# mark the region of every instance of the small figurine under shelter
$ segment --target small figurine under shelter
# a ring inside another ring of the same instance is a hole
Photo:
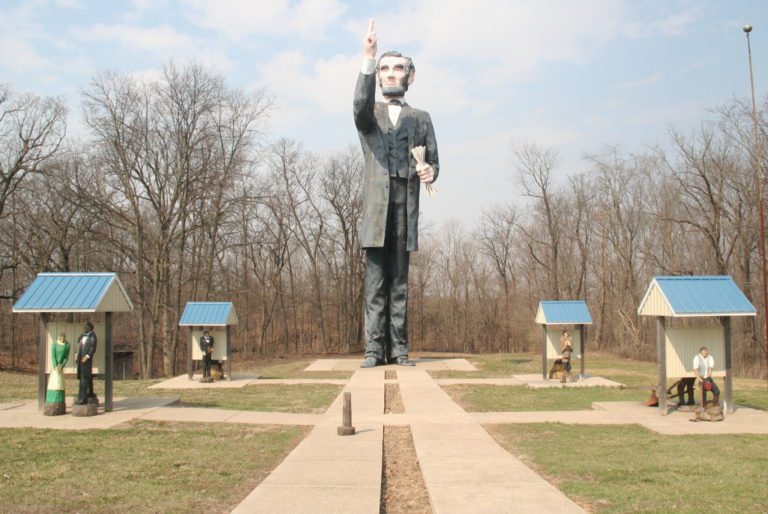
[[[52,369],[49,376],[44,409],[44,414],[50,416],[66,414],[65,393],[65,383],[63,373],[63,369],[68,359],[70,351],[70,344],[66,340],[66,335],[62,332],[51,347],[51,361]]]

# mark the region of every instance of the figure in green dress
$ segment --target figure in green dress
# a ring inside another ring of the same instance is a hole
[[[47,415],[60,415],[66,413],[65,400],[65,386],[63,374],[63,369],[68,359],[70,350],[70,344],[66,341],[66,337],[64,333],[60,333],[58,340],[53,343],[51,350],[51,355],[52,369],[49,378],[46,396],[44,414]]]

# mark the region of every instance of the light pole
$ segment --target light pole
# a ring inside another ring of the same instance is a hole
[[[760,227],[759,234],[762,277],[762,283],[764,311],[764,322],[766,341],[766,377],[768,381],[768,283],[766,269],[765,218],[761,175],[762,145],[759,136],[759,131],[756,107],[755,95],[750,38],[750,34],[752,30],[752,25],[746,25],[742,28],[746,36],[748,51],[749,74],[750,78],[752,109],[754,156],[754,165],[755,183],[758,198]]]

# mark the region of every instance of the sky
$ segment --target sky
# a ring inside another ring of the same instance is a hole
[[[583,156],[613,145],[627,152],[641,152],[652,145],[665,143],[670,126],[689,132],[711,115],[709,110],[749,94],[747,47],[742,25],[752,24],[751,42],[757,95],[764,98],[768,81],[768,7],[763,0],[536,0],[367,0],[178,0],[172,1],[0,0],[0,82],[9,83],[15,91],[63,97],[69,106],[68,133],[76,138],[89,138],[82,122],[81,93],[96,73],[105,70],[151,76],[166,63],[202,62],[224,77],[229,86],[251,91],[264,91],[274,98],[267,138],[289,137],[320,154],[360,145],[352,118],[352,94],[362,61],[362,41],[369,18],[375,19],[380,52],[394,48],[413,58],[417,73],[406,99],[412,105],[431,113],[440,153],[439,194],[420,201],[424,219],[436,225],[453,219],[471,227],[484,210],[494,204],[524,204],[515,177],[512,144],[531,143],[559,150],[560,158],[554,179],[560,181],[589,167]]]

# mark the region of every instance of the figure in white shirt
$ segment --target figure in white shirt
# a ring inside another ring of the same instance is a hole
[[[705,392],[704,395],[704,399],[706,402],[706,392],[710,390],[713,394],[713,400],[715,404],[719,403],[719,399],[720,391],[718,387],[711,377],[714,366],[714,359],[708,352],[707,347],[700,347],[699,354],[694,357],[693,362],[694,373],[701,383],[701,385]]]

